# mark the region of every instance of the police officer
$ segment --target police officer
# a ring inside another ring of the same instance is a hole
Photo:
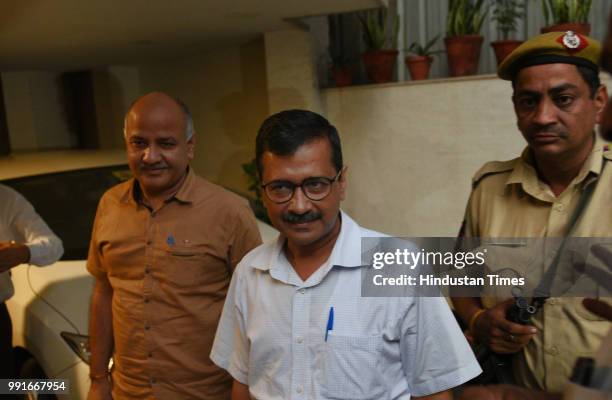
[[[612,164],[612,154],[607,144],[598,139],[594,132],[608,98],[606,88],[600,84],[597,64],[601,50],[600,43],[589,37],[569,31],[548,33],[531,38],[518,48],[499,66],[498,77],[512,82],[513,92],[512,99],[519,129],[528,144],[520,157],[509,161],[486,163],[473,177],[473,189],[468,202],[462,232],[465,236],[489,238],[530,237],[612,237]],[[609,323],[586,310],[578,298],[556,298],[546,301],[533,320],[533,326],[516,324],[507,319],[507,312],[513,301],[484,298],[454,298],[453,303],[458,314],[469,327],[471,334],[477,342],[483,343],[496,353],[512,354],[512,367],[515,382],[524,387],[560,392],[568,378],[577,357],[592,354],[609,328]],[[588,201],[580,201],[588,193]]]

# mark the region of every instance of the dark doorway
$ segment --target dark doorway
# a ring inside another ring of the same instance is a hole
[[[6,117],[6,113],[4,100],[4,96],[1,77],[0,79],[0,156],[10,154],[11,148],[9,133]]]
[[[94,90],[94,84],[93,73],[91,70],[83,71],[70,72],[62,74],[62,83],[66,106],[66,112],[68,119],[68,125],[71,132],[77,139],[77,148],[84,149],[95,149],[99,147]]]

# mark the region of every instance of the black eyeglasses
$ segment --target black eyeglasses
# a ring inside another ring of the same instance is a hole
[[[290,181],[280,180],[272,181],[262,185],[265,194],[273,203],[281,204],[291,200],[297,187],[300,187],[307,198],[314,201],[320,201],[327,197],[330,193],[333,182],[337,181],[342,173],[342,168],[334,178],[320,177],[312,177],[304,179],[301,183],[297,184]]]

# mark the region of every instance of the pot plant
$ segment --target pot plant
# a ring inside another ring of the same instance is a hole
[[[564,32],[570,30],[585,35],[590,35],[591,26],[588,21],[588,17],[591,7],[592,0],[541,0],[542,8],[546,23],[546,27],[540,29],[542,33],[561,31]]]
[[[335,60],[330,68],[331,77],[336,87],[341,87],[350,86],[352,83],[352,75],[350,65],[351,64],[343,62],[337,63]]]
[[[433,61],[432,55],[437,52],[431,51],[431,49],[440,36],[437,36],[432,39],[424,46],[420,45],[416,41],[409,46],[408,51],[411,55],[409,55],[405,58],[405,62],[410,74],[412,80],[424,80],[428,78],[430,68]]]
[[[340,15],[329,16],[328,20],[329,24],[330,38],[329,53],[331,61],[329,68],[330,75],[336,87],[342,87],[351,85],[352,81],[352,61],[345,52],[343,28],[343,17],[340,13]]]
[[[397,36],[399,25],[399,19],[397,15],[390,17],[386,8],[364,11],[359,16],[363,31],[363,39],[367,49],[362,57],[369,81],[373,83],[386,83],[391,81],[393,76],[393,70],[398,53],[397,49]]]
[[[261,180],[257,170],[256,159],[253,159],[249,162],[241,165],[248,181],[248,190],[254,193],[254,197],[248,199],[256,217],[265,222],[270,223],[262,198],[261,189]]]
[[[488,10],[484,0],[449,0],[449,10],[446,23],[446,38],[444,39],[447,51],[447,55],[450,75],[454,77],[459,76],[473,75],[477,72],[483,38],[480,34],[481,29]]]
[[[492,18],[497,24],[498,36],[502,39],[491,42],[491,46],[493,47],[498,65],[515,49],[523,42],[511,38],[511,34],[516,32],[516,26],[518,19],[522,18],[525,14],[524,10],[525,4],[523,0],[492,0],[493,7]]]

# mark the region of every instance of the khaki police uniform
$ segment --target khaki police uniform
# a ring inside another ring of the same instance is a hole
[[[510,161],[486,163],[473,177],[473,188],[467,207],[463,230],[465,236],[492,238],[530,237],[535,238],[562,238],[568,234],[572,218],[587,185],[596,185],[587,205],[570,234],[577,237],[612,237],[612,153],[606,143],[596,140],[592,151],[579,173],[562,194],[555,196],[550,187],[538,178],[530,150],[526,148],[520,157]],[[581,304],[581,297],[550,298],[532,321],[538,330],[534,339],[514,357],[513,368],[517,384],[530,388],[561,392],[571,373],[576,357],[592,356],[610,327],[609,323],[590,313]],[[568,31],[543,34],[528,40],[507,57],[498,69],[498,77],[510,81],[520,69],[530,66],[555,63],[568,63],[596,70],[601,48],[600,44],[591,38]],[[498,303],[500,298],[482,297],[482,304],[488,308]]]
[[[597,184],[586,207],[573,230],[572,237],[612,237],[612,152],[609,145],[596,140],[593,150],[580,172],[562,194],[556,197],[548,185],[539,180],[528,147],[520,157],[509,161],[486,163],[473,177],[473,189],[467,206],[464,229],[464,235],[470,237],[495,238],[524,237],[563,237],[567,233],[573,213],[586,186]],[[533,320],[539,334],[515,358],[514,371],[517,384],[528,387],[560,392],[567,381],[576,358],[582,356],[592,356],[610,327],[609,323],[587,311],[581,304],[581,298],[550,298]],[[487,308],[495,305],[501,299],[483,297],[482,302]]]

